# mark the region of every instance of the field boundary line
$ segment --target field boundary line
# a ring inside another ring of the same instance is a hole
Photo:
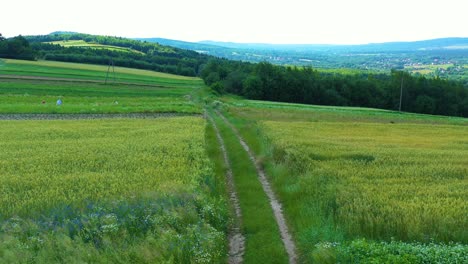
[[[270,202],[271,207],[274,213],[275,219],[278,225],[280,232],[281,237],[289,258],[289,263],[293,264],[297,263],[296,247],[286,222],[286,220],[282,211],[282,206],[275,194],[267,178],[264,170],[260,166],[253,152],[245,141],[240,134],[238,130],[234,126],[223,114],[216,110],[217,115],[219,115],[224,122],[229,126],[236,136],[244,149],[247,152],[250,159],[254,165],[256,169],[258,177],[263,189],[267,196]]]
[[[178,113],[115,113],[113,114],[0,114],[0,120],[70,120],[93,119],[102,119],[125,118],[137,119],[156,118],[181,117],[202,117],[202,114]]]
[[[243,263],[243,257],[245,250],[245,238],[241,232],[240,224],[242,221],[242,214],[240,204],[235,185],[233,177],[233,173],[230,160],[229,159],[224,140],[221,135],[219,130],[214,120],[210,115],[205,112],[205,115],[211,124],[213,125],[220,148],[223,154],[224,163],[226,164],[226,175],[228,191],[229,195],[229,199],[234,210],[235,218],[234,225],[230,228],[228,238],[229,236],[229,256],[228,263],[233,264],[239,264]]]

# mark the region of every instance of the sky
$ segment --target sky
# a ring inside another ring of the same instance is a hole
[[[92,34],[127,37],[157,37],[189,41],[210,40],[249,43],[303,44],[359,44],[398,41],[410,41],[448,37],[468,37],[468,0],[307,0],[151,0],[135,0],[129,1],[107,0],[83,0],[77,1],[55,0],[16,0],[2,2],[0,16],[0,33],[7,37],[19,35],[40,35],[58,31],[69,31]]]

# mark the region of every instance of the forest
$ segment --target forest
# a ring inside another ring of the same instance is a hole
[[[468,117],[468,89],[460,82],[445,80],[437,77],[429,78],[422,76],[414,76],[404,71],[393,70],[389,73],[373,73],[346,74],[322,72],[309,68],[287,67],[277,66],[267,62],[262,62],[257,64],[216,59],[210,61],[202,71],[201,76],[207,84],[219,93],[231,93],[243,96],[250,99],[324,105],[367,107],[394,110],[399,110],[400,104],[400,92],[402,96],[401,110],[407,112]]]
[[[27,60],[34,60],[35,56],[33,50],[30,46],[28,41],[24,37],[20,36],[15,37],[8,39],[4,38],[0,32],[0,58],[20,59]]]

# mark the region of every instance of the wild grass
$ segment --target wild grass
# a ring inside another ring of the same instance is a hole
[[[96,263],[144,263],[189,262],[198,263],[217,262],[225,258],[227,212],[225,199],[218,192],[212,169],[204,149],[204,135],[205,123],[203,119],[192,117],[149,120],[129,120],[125,119],[68,121],[0,121],[0,149],[0,187],[0,262],[9,263],[91,262]]]

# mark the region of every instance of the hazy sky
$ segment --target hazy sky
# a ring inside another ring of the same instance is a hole
[[[0,31],[4,36],[47,34],[54,31],[71,31],[94,34],[128,37],[159,37],[190,41],[211,40],[242,42],[283,43],[320,43],[343,44],[396,41],[407,41],[446,37],[468,37],[468,0],[462,0],[304,0],[164,0],[134,0],[130,1],[108,0],[81,0],[77,1],[55,0],[17,0],[1,2]]]

